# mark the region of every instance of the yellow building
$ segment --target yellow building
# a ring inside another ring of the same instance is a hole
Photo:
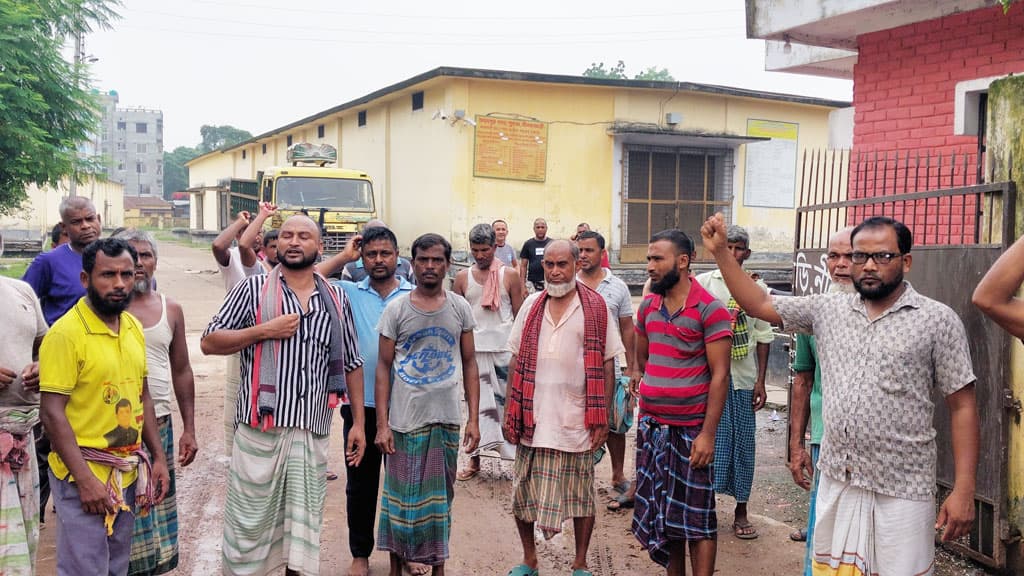
[[[500,218],[509,222],[511,243],[518,246],[532,235],[532,221],[545,216],[552,237],[569,237],[581,221],[606,235],[613,262],[642,263],[650,234],[675,226],[694,236],[708,214],[718,210],[750,230],[753,250],[791,262],[799,158],[804,150],[825,148],[828,141],[828,115],[849,103],[685,82],[653,82],[441,67],[188,162],[192,196],[191,227],[195,233],[211,233],[227,222],[224,187],[217,187],[226,178],[252,179],[265,167],[284,164],[287,146],[299,142],[327,143],[337,147],[340,166],[365,171],[373,178],[378,215],[394,230],[405,248],[421,233],[436,232],[450,238],[456,250],[467,249],[467,234],[472,225]]]
[[[10,239],[35,240],[47,239],[54,225],[60,223],[59,207],[62,200],[71,194],[69,182],[65,179],[58,187],[29,185],[26,189],[27,198],[21,207],[4,216],[0,216],[0,236]],[[105,229],[116,228],[124,225],[124,185],[115,182],[89,178],[83,182],[76,185],[75,194],[89,198],[93,203]]]

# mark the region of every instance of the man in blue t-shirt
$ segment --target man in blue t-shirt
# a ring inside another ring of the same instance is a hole
[[[414,285],[396,273],[399,259],[396,237],[392,231],[382,226],[368,227],[339,256],[341,260],[351,263],[358,261],[366,275],[359,281],[343,280],[335,283],[343,288],[351,306],[361,353],[364,361],[364,397],[365,431],[368,439],[376,436],[376,412],[374,396],[375,372],[378,358],[379,336],[376,327],[387,304],[414,289]],[[349,574],[368,574],[368,559],[374,548],[374,529],[380,481],[382,454],[375,444],[368,443],[362,460],[358,466],[346,468],[346,505],[350,552],[353,559]],[[346,441],[353,424],[351,408],[346,403],[341,409]],[[424,568],[416,566],[415,571],[420,574]]]
[[[36,257],[26,271],[22,279],[32,286],[39,299],[47,323],[51,325],[74,305],[86,292],[79,277],[82,270],[82,252],[89,243],[100,238],[101,230],[101,220],[89,198],[78,196],[64,198],[59,208],[63,230],[68,234],[68,242]]]
[[[82,264],[82,252],[92,242],[101,237],[101,220],[89,198],[78,196],[69,196],[62,201],[59,207],[63,232],[67,234],[68,242],[37,256],[29,266],[22,279],[30,285],[39,299],[47,324],[51,325],[73,307],[86,292],[81,280]],[[46,504],[49,498],[48,461],[50,446],[40,423],[35,426],[34,431],[37,459],[39,465],[40,499],[39,519],[40,525],[44,525]]]

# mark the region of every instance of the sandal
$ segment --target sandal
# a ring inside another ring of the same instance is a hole
[[[456,478],[459,481],[467,481],[477,476],[480,472],[480,468],[473,469],[468,468],[461,470],[457,473]]]
[[[508,576],[539,576],[539,571],[535,568],[531,568],[524,564],[519,564],[513,568],[508,572]]]
[[[338,475],[337,474],[333,472],[328,470],[325,475],[327,481],[333,481],[338,479]]]
[[[757,539],[759,535],[757,530],[751,523],[747,522],[743,524],[735,523],[732,526],[735,537],[742,540],[750,540]]]
[[[807,542],[807,533],[805,529],[799,529],[789,534],[790,540],[797,542]]]
[[[617,511],[634,508],[635,503],[633,498],[628,498],[623,494],[613,498],[606,506],[609,511]]]
[[[613,485],[613,490],[617,493],[621,495],[627,493],[630,489],[632,485],[632,482],[628,480],[625,480],[621,482]]]

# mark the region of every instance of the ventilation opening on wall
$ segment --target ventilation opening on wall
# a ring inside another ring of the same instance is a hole
[[[357,120],[357,125],[361,127],[366,125],[367,121],[366,114],[366,110],[358,112]]]
[[[423,109],[424,105],[424,91],[414,92],[411,96],[412,106],[412,111]]]

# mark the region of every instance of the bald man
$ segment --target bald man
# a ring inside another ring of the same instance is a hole
[[[357,466],[365,449],[362,364],[351,310],[343,289],[330,285],[314,268],[322,248],[319,225],[302,214],[287,219],[280,229],[278,244],[279,265],[266,274],[249,277],[236,285],[202,336],[201,347],[203,353],[224,355],[240,352],[241,378],[235,413],[236,430],[229,473],[227,504],[224,513],[223,568],[225,574],[265,574],[286,567],[286,574],[319,574],[320,533],[325,493],[328,438],[333,410],[347,390],[355,423],[347,438],[346,459],[350,465]]]

